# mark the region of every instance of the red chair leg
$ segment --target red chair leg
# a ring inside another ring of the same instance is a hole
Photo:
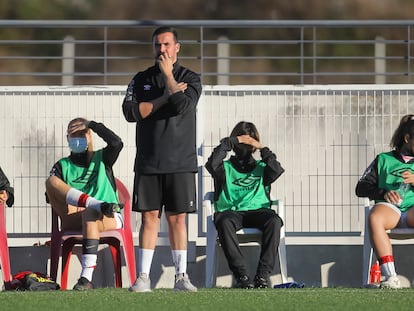
[[[8,244],[7,239],[7,235],[5,225],[5,212],[3,203],[0,207],[0,250],[1,270],[2,270],[5,289],[10,289],[11,287],[11,275],[10,264]]]
[[[122,288],[122,279],[121,264],[121,260],[120,241],[117,239],[111,239],[107,241],[110,249],[113,261],[115,278],[115,284],[117,288]]]
[[[61,281],[61,285],[60,283],[61,290],[66,290],[67,288],[69,271],[70,261],[74,245],[78,243],[77,242],[76,239],[68,239],[63,243],[62,248],[62,268]]]
[[[0,240],[1,238],[0,244],[1,270],[2,270],[5,289],[10,289],[11,287],[11,275],[10,266],[9,253],[7,241],[7,236],[4,231],[4,233],[0,231]]]
[[[52,279],[56,281],[57,280],[57,276],[59,263],[61,246],[61,240],[62,234],[56,234],[56,236],[53,236],[51,240],[50,249],[50,274],[49,274],[51,278]]]

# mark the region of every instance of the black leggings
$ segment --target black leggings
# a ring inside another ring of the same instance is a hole
[[[284,223],[281,219],[272,209],[264,208],[254,211],[236,212],[232,211],[218,212],[214,214],[214,221],[218,234],[219,239],[228,262],[229,267],[236,278],[248,274],[245,260],[242,254],[237,237],[236,232],[242,228],[259,228],[262,232],[261,249],[259,261],[257,267],[256,275],[261,276],[268,276],[272,271],[274,267],[280,239],[280,230]]]

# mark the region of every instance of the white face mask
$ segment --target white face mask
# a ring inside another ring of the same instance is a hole
[[[84,137],[72,137],[68,139],[68,145],[72,153],[82,153],[86,151],[88,147],[87,139]]]

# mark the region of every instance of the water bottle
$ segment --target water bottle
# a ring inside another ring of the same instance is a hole
[[[381,271],[378,260],[371,266],[370,275],[370,284],[379,284],[381,280]]]
[[[401,205],[405,197],[406,193],[410,190],[411,186],[411,184],[407,183],[401,182],[399,188],[397,189],[397,193],[398,193],[400,197],[400,201],[396,204],[399,206]]]

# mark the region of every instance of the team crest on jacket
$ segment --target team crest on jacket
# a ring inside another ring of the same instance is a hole
[[[402,177],[402,173],[406,171],[411,171],[409,172],[414,173],[412,168],[400,168],[396,170],[395,170],[390,173],[391,174],[397,177]]]
[[[242,187],[247,187],[251,186],[256,183],[256,182],[260,180],[260,177],[254,176],[248,176],[244,178],[240,178],[233,181],[233,184]]]
[[[146,84],[143,86],[144,90],[145,91],[150,91],[151,89],[151,85]]]

